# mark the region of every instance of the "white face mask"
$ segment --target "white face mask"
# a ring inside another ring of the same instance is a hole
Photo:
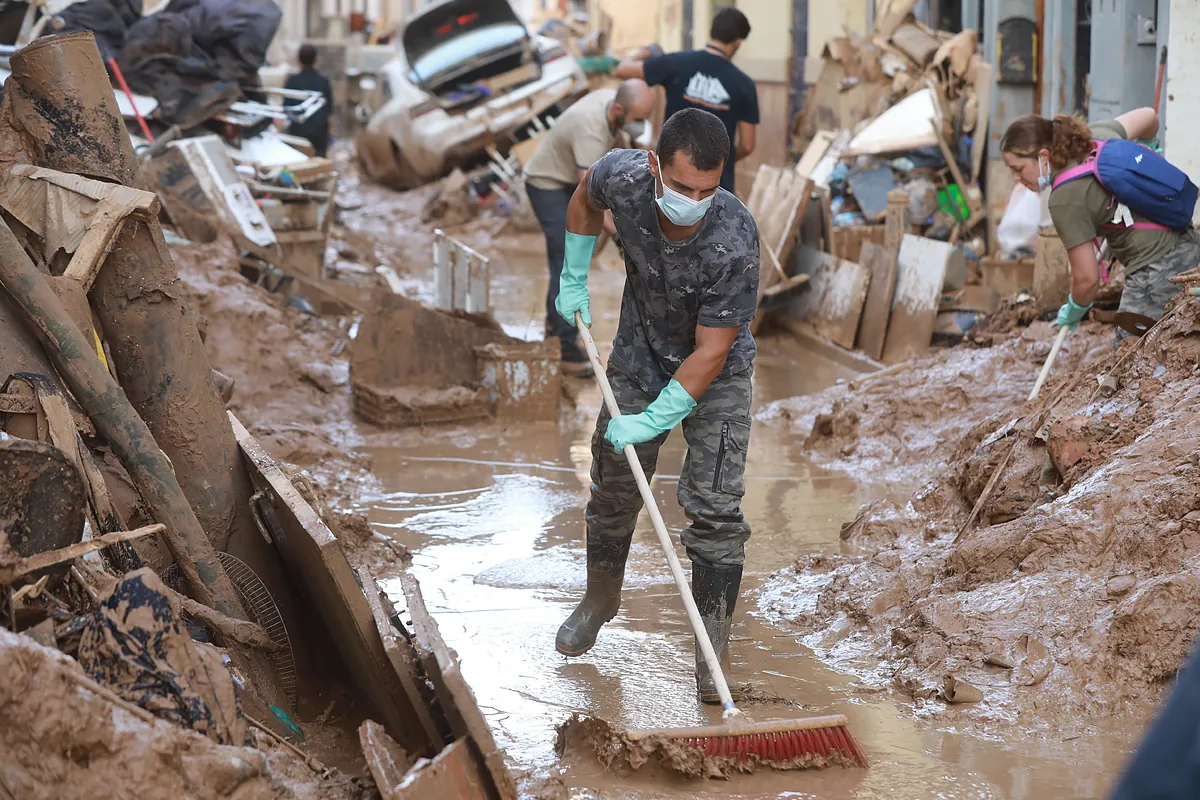
[[[662,188],[662,195],[655,198],[657,204],[667,218],[673,223],[680,226],[689,227],[698,223],[709,209],[713,199],[713,195],[698,201],[693,200],[675,191],[665,184],[660,177],[657,182]]]
[[[1039,171],[1038,186],[1041,191],[1051,188],[1052,181],[1051,180],[1050,166],[1048,160],[1039,156]]]

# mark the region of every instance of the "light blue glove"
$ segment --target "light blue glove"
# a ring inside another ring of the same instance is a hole
[[[642,443],[653,439],[662,433],[669,431],[682,421],[696,406],[696,402],[682,385],[673,379],[644,412],[612,418],[609,422],[605,437],[619,453],[628,445]]]
[[[1059,310],[1056,322],[1059,327],[1066,326],[1071,330],[1077,329],[1078,324],[1092,307],[1092,302],[1085,306],[1081,306],[1074,302],[1073,298],[1069,294],[1067,303],[1062,306]]]
[[[591,322],[589,296],[587,290],[587,275],[597,237],[572,233],[568,231],[565,236],[565,252],[564,263],[560,277],[558,294],[555,300],[555,310],[572,325],[576,324],[575,315],[577,311],[581,313],[583,323],[590,328]]]

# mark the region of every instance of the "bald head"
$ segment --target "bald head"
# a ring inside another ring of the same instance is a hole
[[[618,88],[615,103],[620,105],[626,118],[630,120],[643,120],[648,118],[653,114],[655,103],[655,95],[647,83],[641,79],[634,78],[623,81]]]

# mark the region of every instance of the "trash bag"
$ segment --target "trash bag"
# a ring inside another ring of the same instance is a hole
[[[1018,183],[1013,190],[997,230],[997,239],[1002,250],[1008,252],[1035,251],[1041,215],[1041,196]]]
[[[173,0],[164,11],[140,19],[128,29],[117,61],[132,90],[152,96],[159,102],[158,118],[185,128],[194,126],[224,111],[242,96],[242,89],[258,86],[258,69],[265,61],[267,50],[279,26],[281,13],[274,0]]]
[[[128,574],[98,601],[100,605],[82,634],[77,658],[89,676],[127,700],[160,717],[201,733],[219,744],[245,745],[247,724],[237,703],[232,677],[215,648],[193,642],[185,632],[176,598],[167,594],[159,577],[147,567]]]
[[[63,23],[63,27],[47,26],[46,35],[86,31],[93,32],[102,57],[105,62],[119,54],[124,44],[125,36],[129,28],[143,17],[143,0],[85,0],[73,4],[62,10],[57,16]]]

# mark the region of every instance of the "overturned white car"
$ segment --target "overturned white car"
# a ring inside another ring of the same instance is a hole
[[[480,157],[490,143],[503,149],[513,135],[537,116],[558,114],[589,89],[580,65],[558,41],[531,34],[506,0],[447,0],[415,16],[403,29],[401,54],[384,66],[381,89],[384,102],[380,109],[359,109],[360,119],[368,115],[371,121],[357,134],[358,155],[368,178],[404,190],[434,180],[454,167]]]

